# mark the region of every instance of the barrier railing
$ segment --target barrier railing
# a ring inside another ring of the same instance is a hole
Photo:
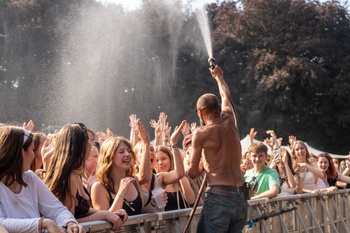
[[[245,233],[279,233],[283,232],[320,233],[341,233],[350,232],[350,189],[345,190],[338,190],[337,192],[317,194],[318,193],[311,193],[271,199],[264,199],[250,200],[247,220],[247,224],[242,232]],[[151,232],[149,233],[170,232],[179,233],[183,230],[192,209],[183,209],[181,210],[161,212],[131,216],[119,232],[138,232],[142,233]],[[87,232],[95,233],[96,232],[111,232],[111,224],[106,221],[94,221],[82,224]],[[190,233],[196,232],[197,225],[202,207],[198,207],[192,220],[192,223],[188,231]]]

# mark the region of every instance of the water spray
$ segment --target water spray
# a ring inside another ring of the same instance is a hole
[[[214,57],[210,57],[208,60],[209,65],[212,70],[214,70],[214,69],[216,65],[216,61]]]

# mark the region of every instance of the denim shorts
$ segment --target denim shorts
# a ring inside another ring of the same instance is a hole
[[[205,199],[200,217],[197,228],[197,233],[237,233],[241,233],[246,223],[248,207],[248,203],[244,196],[244,192],[232,192],[232,196],[228,197],[212,193],[206,193]]]

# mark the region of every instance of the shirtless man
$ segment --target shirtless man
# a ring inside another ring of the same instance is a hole
[[[196,107],[197,113],[200,119],[202,127],[198,127],[193,134],[192,143],[193,148],[190,160],[190,165],[188,173],[191,178],[195,178],[201,174],[202,170],[199,165],[203,154],[203,163],[207,178],[208,186],[206,190],[206,196],[197,229],[197,232],[241,232],[246,222],[248,204],[243,192],[243,185],[245,181],[240,168],[241,160],[241,147],[237,122],[237,118],[231,97],[229,89],[223,78],[223,70],[216,65],[214,69],[210,69],[212,76],[217,82],[221,97],[221,106],[216,95],[209,93],[203,95],[198,99]]]

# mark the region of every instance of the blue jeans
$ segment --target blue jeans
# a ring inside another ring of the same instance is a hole
[[[233,192],[231,198],[211,193],[206,193],[205,199],[197,229],[197,233],[242,233],[242,230],[246,223],[248,207],[248,203],[244,196],[243,192],[237,193]]]

